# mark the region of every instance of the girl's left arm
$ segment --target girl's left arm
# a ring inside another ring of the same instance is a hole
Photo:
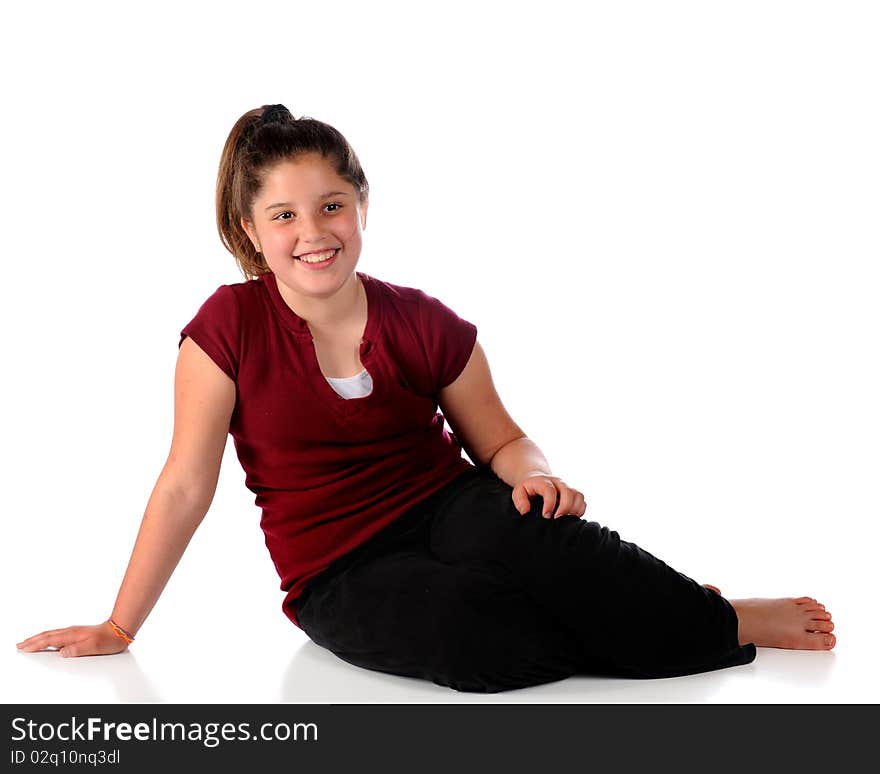
[[[513,488],[512,499],[518,511],[523,515],[531,509],[530,496],[541,496],[543,500],[542,514],[547,518],[570,514],[583,517],[586,507],[583,494],[552,474],[544,455],[535,443],[527,437],[506,411],[495,389],[487,359],[478,340],[467,364],[456,380],[439,392],[438,403],[451,428],[474,464],[489,466],[497,476]]]

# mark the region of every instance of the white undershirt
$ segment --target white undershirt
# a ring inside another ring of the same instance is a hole
[[[325,377],[333,389],[342,397],[346,399],[365,397],[371,393],[373,385],[371,375],[365,369],[356,375],[351,377]]]

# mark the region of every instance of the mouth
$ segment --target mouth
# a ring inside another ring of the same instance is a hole
[[[333,260],[339,252],[338,248],[335,249],[312,252],[294,256],[295,259],[307,264],[312,265],[326,263]]]

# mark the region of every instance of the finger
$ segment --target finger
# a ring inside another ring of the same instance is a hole
[[[541,492],[543,500],[542,516],[545,518],[551,518],[552,515],[557,504],[558,494],[555,485],[551,482],[549,482],[541,488]]]
[[[66,645],[59,650],[60,656],[67,658],[93,654],[96,652],[94,647],[89,647],[91,643],[85,638],[81,638]]]
[[[44,650],[48,648],[60,648],[79,639],[74,633],[68,630],[61,630],[54,632],[50,632],[30,638],[27,644],[22,644],[21,650],[28,652],[34,652]]]
[[[564,515],[580,515],[579,512],[583,498],[582,494],[576,490],[567,488],[560,493],[560,501],[552,518],[557,518]]]
[[[517,485],[512,492],[512,500],[518,512],[522,515],[528,513],[531,507],[530,501],[523,487]]]
[[[38,640],[38,639],[57,634],[63,631],[63,629],[57,629],[55,630],[47,630],[27,638],[17,644],[18,647],[30,644]]]
[[[30,637],[17,644],[17,648],[21,650],[39,650],[46,646],[50,639],[56,635],[56,633],[47,631]]]
[[[560,493],[558,504],[552,514],[552,518],[556,519],[560,517],[571,513],[572,499],[567,493]]]
[[[572,514],[582,518],[587,510],[587,504],[583,494],[578,492],[571,510]]]

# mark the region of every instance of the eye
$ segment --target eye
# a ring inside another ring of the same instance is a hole
[[[289,220],[290,218],[281,217],[287,215],[292,215],[291,211],[282,211],[272,218],[275,220]],[[329,203],[324,207],[334,207],[338,209],[332,210],[332,212],[336,212],[344,206],[339,203]]]

